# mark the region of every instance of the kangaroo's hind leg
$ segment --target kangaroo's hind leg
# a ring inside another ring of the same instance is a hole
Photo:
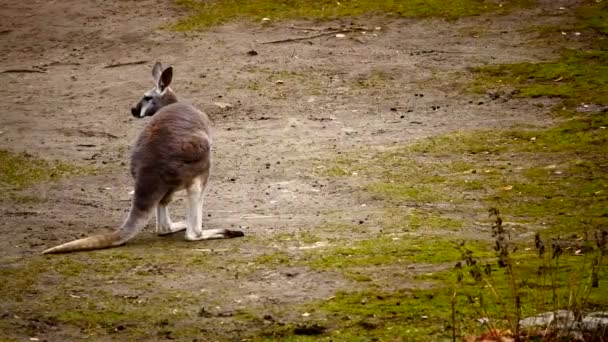
[[[168,206],[172,200],[173,192],[168,192],[158,204],[156,208],[156,231],[157,235],[162,236],[170,234],[181,231],[187,228],[187,221],[173,222],[171,220],[168,208]]]
[[[219,239],[231,238],[235,237],[244,236],[243,232],[237,231],[233,231],[225,229],[213,229],[203,230],[202,226],[203,208],[203,198],[209,175],[208,171],[194,181],[191,186],[187,188],[188,208],[187,230],[185,236],[186,240],[194,241],[196,240]]]

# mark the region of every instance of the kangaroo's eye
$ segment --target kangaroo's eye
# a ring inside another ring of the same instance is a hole
[[[152,100],[152,96],[145,96],[142,98],[146,101],[148,101]]]

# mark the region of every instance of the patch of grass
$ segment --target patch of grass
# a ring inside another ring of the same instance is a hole
[[[460,229],[463,225],[462,221],[456,219],[439,216],[430,215],[426,213],[421,213],[415,212],[409,216],[408,226],[413,229],[421,228],[423,227],[430,230],[440,229],[447,230],[456,230]]]
[[[581,6],[577,10],[577,15],[579,19],[578,25],[578,29],[592,29],[599,33],[599,34],[608,35],[608,4],[604,1],[596,1],[587,3]]]
[[[469,88],[475,92],[484,92],[489,89],[504,88],[515,88],[518,97],[555,97],[564,99],[564,104],[572,107],[581,103],[588,103],[604,105],[608,104],[608,44],[606,40],[608,36],[608,4],[604,2],[582,4],[577,10],[578,22],[571,29],[559,28],[568,31],[593,30],[598,35],[603,36],[603,40],[596,40],[591,48],[585,51],[577,50],[565,50],[562,54],[561,58],[555,61],[538,63],[521,63],[492,66],[478,68],[479,77]]]
[[[447,2],[438,0],[378,1],[368,0],[356,0],[344,2],[338,2],[327,0],[321,0],[312,2],[303,0],[280,1],[262,0],[230,0],[224,1],[176,0],[177,4],[189,10],[192,14],[175,24],[174,29],[180,31],[200,30],[212,26],[239,19],[252,20],[260,20],[265,17],[275,20],[298,19],[317,19],[326,20],[344,17],[352,17],[367,14],[387,15],[399,17],[440,17],[451,19],[482,14],[488,12],[503,13],[515,7],[529,5],[532,1],[524,0],[511,1],[500,5],[492,1],[459,0]]]
[[[0,150],[0,189],[6,189],[17,190],[25,188],[37,183],[55,180],[68,175],[77,175],[86,173],[90,173],[90,170],[64,163],[58,162],[51,163],[40,159],[37,159],[30,155],[24,153],[20,154],[16,154],[6,151]]]
[[[437,157],[444,157],[456,154],[473,155],[496,155],[512,153],[571,153],[580,151],[586,154],[604,154],[608,141],[608,116],[602,113],[586,116],[576,116],[553,127],[543,130],[527,128],[513,128],[509,130],[493,131],[477,131],[452,134],[426,139],[411,146],[409,151],[427,154]]]
[[[451,135],[424,142],[413,147],[411,151],[421,151],[436,158],[452,155],[460,155],[468,159],[476,161],[476,173],[467,175],[453,175],[451,185],[455,191],[464,186],[454,180],[466,178],[470,181],[478,182],[480,187],[485,187],[482,197],[488,202],[503,208],[505,213],[528,220],[537,224],[544,222],[556,232],[566,232],[601,226],[608,223],[608,213],[606,209],[608,201],[608,175],[605,171],[608,166],[607,152],[608,148],[608,131],[604,127],[608,126],[608,116],[601,114],[574,118],[546,130],[511,131],[471,133]],[[473,150],[468,146],[474,146],[483,141],[489,148],[480,154],[478,150]]]
[[[367,188],[367,191],[378,195],[379,198],[386,200],[400,202],[406,201],[429,202],[438,202],[448,200],[448,197],[443,196],[442,194],[438,192],[431,186],[419,183],[418,184],[404,183],[391,181],[389,182],[379,182],[370,184]]]
[[[340,326],[331,331],[330,338],[341,340],[416,340],[420,339],[429,340],[436,340],[449,337],[449,329],[450,295],[447,289],[433,290],[382,292],[365,291],[359,292],[340,292],[333,298],[322,303],[320,307],[334,316],[336,322],[340,322]],[[467,316],[471,315],[470,311],[466,311]]]
[[[416,263],[432,264],[457,260],[461,257],[456,247],[459,242],[439,237],[417,237],[405,235],[401,236],[384,236],[372,239],[362,240],[345,245],[323,248],[308,252],[304,258],[306,264],[321,270],[342,269],[347,269],[355,267],[368,267],[394,265],[406,265]],[[481,254],[487,254],[488,246],[481,242],[473,242],[469,247]]]
[[[564,99],[566,104],[573,106],[582,103],[607,104],[608,92],[608,51],[565,51],[561,59],[553,62],[513,64],[483,67],[476,70],[481,75],[473,84],[471,90],[478,92],[484,92],[488,89],[496,88],[513,87],[517,90],[517,97],[555,97]]]
[[[558,309],[576,310],[584,307],[596,311],[606,310],[608,290],[603,284],[608,280],[605,260],[595,264],[590,260],[599,255],[588,249],[590,241],[570,240],[571,246],[560,240],[562,253],[558,263],[549,250],[541,258],[534,250],[534,241],[528,241],[516,251],[511,248],[515,245],[501,245],[508,247],[513,268],[501,267],[496,261],[501,259],[486,258],[490,255],[483,247],[479,255],[468,245],[451,245],[452,260],[459,260],[454,269],[418,275],[419,280],[436,280],[440,286],[430,289],[407,290],[403,289],[387,290],[370,289],[358,291],[341,291],[327,300],[311,303],[300,309],[313,315],[312,321],[328,328],[322,335],[315,336],[314,340],[332,341],[369,340],[446,340],[452,337],[453,328],[458,339],[484,332],[489,326],[503,330],[509,329],[509,313],[517,308],[511,294],[511,275],[515,275],[518,287],[520,318],[533,316],[541,313]],[[287,323],[279,326],[263,335],[290,341],[307,341],[309,337],[294,335],[294,323]],[[598,286],[590,288],[593,282],[592,264],[596,269]],[[363,276],[359,281],[371,281],[364,274],[355,272],[352,277]],[[573,255],[578,248],[585,250],[583,255]],[[483,324],[479,320],[484,317],[490,319]],[[451,316],[453,302],[454,320]],[[330,269],[343,266],[331,265]],[[479,276],[472,276],[481,272]]]
[[[355,155],[341,156],[334,166],[329,165],[323,175],[331,177],[347,177],[360,180],[362,190],[369,192],[391,212],[383,223],[386,227],[409,226],[416,228],[431,228],[445,226],[456,228],[464,224],[450,225],[432,206],[420,208],[415,214],[405,213],[401,206],[405,203],[427,203],[435,206],[449,204],[452,210],[479,210],[469,208],[470,200],[474,200],[486,207],[497,206],[510,218],[535,226],[545,226],[556,232],[579,231],[608,224],[608,172],[608,117],[604,112],[572,118],[548,129],[519,129],[457,133],[425,139],[413,145],[394,149],[372,155]],[[334,172],[335,167],[345,171],[341,174]]]
[[[55,303],[56,307],[46,312],[47,317],[51,317],[64,324],[75,326],[91,335],[119,334],[123,338],[132,337],[153,337],[157,331],[162,332],[172,322],[183,320],[196,314],[190,306],[196,303],[196,297],[186,293],[181,293],[175,290],[167,291],[156,291],[153,296],[144,296],[141,300],[136,296],[118,296],[105,291],[88,289],[84,298],[74,298],[70,297],[66,298],[64,294],[53,293],[47,297],[46,301]],[[178,332],[182,330],[174,327],[169,327]]]
[[[354,87],[362,89],[373,89],[382,87],[387,81],[392,78],[383,71],[373,71],[369,73],[369,74],[362,78],[358,79],[354,82]]]
[[[276,252],[278,253],[267,254],[257,257],[254,261],[254,265],[270,265],[274,266],[281,265],[283,266],[291,264],[293,260],[293,257],[283,252]]]
[[[456,231],[462,228],[464,224],[462,220],[452,217],[448,217],[443,214],[415,208],[406,210],[402,208],[398,208],[387,206],[377,220],[382,226],[382,232],[405,232],[422,230],[429,233],[444,231]]]
[[[73,326],[90,336],[105,336],[109,334],[121,339],[155,339],[157,334],[168,329],[175,336],[194,338],[200,334],[200,329],[194,329],[190,321],[201,319],[196,317],[199,294],[166,288],[156,283],[156,277],[171,278],[174,273],[183,274],[181,267],[195,267],[201,265],[200,256],[184,251],[169,253],[165,250],[158,254],[155,248],[147,248],[145,257],[133,250],[106,250],[77,254],[29,257],[23,260],[3,258],[0,273],[4,285],[0,286],[0,299],[3,303],[3,308],[23,317],[30,317],[32,312],[59,325]],[[54,291],[47,291],[49,286],[53,287]],[[213,258],[208,255],[203,255],[206,259]],[[27,301],[27,311],[23,308]],[[154,260],[150,264],[145,260]],[[206,266],[205,270],[214,270]]]
[[[470,248],[459,246],[462,261],[452,270],[420,276],[419,280],[430,278],[441,281],[446,286],[427,290],[399,290],[391,292],[378,291],[342,292],[316,306],[329,313],[338,325],[328,334],[327,338],[349,339],[353,337],[384,340],[425,338],[438,339],[450,339],[452,330],[458,338],[487,329],[504,329],[521,330],[508,325],[524,317],[530,317],[544,312],[565,309],[571,310],[578,314],[582,310],[604,310],[608,305],[605,299],[608,294],[608,289],[603,285],[608,279],[602,250],[605,246],[605,236],[596,243],[602,247],[594,250],[592,241],[559,241],[539,256],[532,251],[534,247],[514,251],[507,241],[496,239],[499,246],[497,253],[503,263],[479,259]],[[536,250],[541,252],[542,239],[536,239]],[[478,323],[481,317],[488,319],[485,323]],[[505,237],[506,231],[502,229],[501,235]],[[583,250],[584,255],[574,255]]]

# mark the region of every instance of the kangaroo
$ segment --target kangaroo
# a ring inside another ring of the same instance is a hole
[[[134,237],[148,222],[154,211],[156,211],[156,233],[161,236],[185,230],[185,239],[189,241],[230,238],[244,236],[243,232],[224,229],[202,230],[203,206],[203,198],[210,174],[212,141],[210,134],[211,123],[207,115],[190,105],[178,101],[176,94],[169,86],[173,76],[173,67],[168,67],[163,70],[161,63],[157,61],[152,70],[155,87],[144,94],[143,98],[131,110],[132,115],[139,118],[153,116],[136,139],[130,162],[130,170],[135,182],[135,190],[129,215],[119,229],[112,232],[76,240],[45,250],[43,254],[68,252],[108,248],[121,245]],[[168,206],[172,200],[174,193],[186,189],[188,202],[187,221],[171,222]]]

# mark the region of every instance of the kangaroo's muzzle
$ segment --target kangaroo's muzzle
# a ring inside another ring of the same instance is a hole
[[[135,117],[139,118],[140,110],[140,108],[136,107],[132,107],[131,110],[131,114]]]

